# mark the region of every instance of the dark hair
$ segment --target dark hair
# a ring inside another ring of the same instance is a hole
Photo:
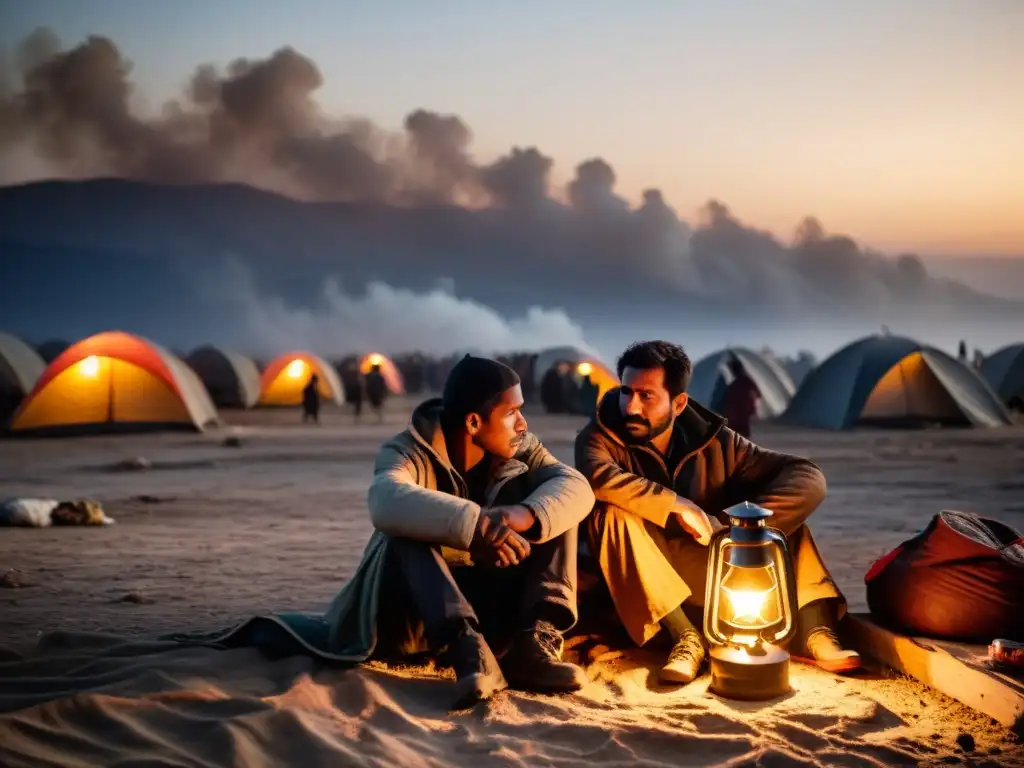
[[[446,430],[460,426],[470,413],[478,413],[483,419],[488,417],[505,391],[521,382],[519,375],[507,365],[493,359],[473,357],[467,354],[451,370],[446,379],[442,395],[442,427]]]
[[[627,367],[642,370],[661,368],[664,372],[665,386],[672,398],[686,392],[690,381],[692,368],[690,358],[681,346],[663,340],[653,340],[633,343],[623,353],[617,361],[617,371],[620,381]]]

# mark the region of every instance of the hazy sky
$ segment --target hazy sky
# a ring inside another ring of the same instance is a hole
[[[317,61],[326,81],[319,100],[328,112],[362,114],[395,129],[416,106],[458,114],[473,128],[477,158],[488,160],[514,146],[535,145],[556,159],[556,181],[566,182],[578,161],[600,154],[617,169],[620,193],[635,200],[646,186],[657,186],[687,219],[708,197],[720,197],[744,220],[788,237],[799,218],[813,212],[831,231],[844,231],[875,247],[937,253],[1024,254],[1024,0],[707,0],[518,0],[501,3],[463,0],[176,0],[167,3],[126,0],[0,0],[0,40],[7,49],[37,25],[50,26],[67,46],[94,32],[110,36],[132,62],[146,110],[177,94],[198,62],[225,64],[237,56],[262,57],[287,44]]]

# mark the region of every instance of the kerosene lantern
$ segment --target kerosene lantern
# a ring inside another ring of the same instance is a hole
[[[765,524],[774,513],[755,504],[744,502],[725,510],[731,525],[713,534],[710,545],[704,625],[705,634],[710,646],[711,691],[727,699],[760,700],[778,697],[789,691],[789,654],[782,646],[792,638],[796,629],[796,591],[789,553],[784,535]]]

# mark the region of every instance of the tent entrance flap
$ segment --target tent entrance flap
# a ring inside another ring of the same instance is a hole
[[[919,352],[914,352],[901,360],[889,369],[872,390],[861,412],[859,420],[860,424],[916,424],[931,422],[949,425],[969,425],[969,421],[958,404],[935,375],[924,356]]]

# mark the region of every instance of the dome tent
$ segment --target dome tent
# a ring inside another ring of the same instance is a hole
[[[10,334],[0,333],[0,428],[4,425],[9,417],[33,388],[46,367],[45,362],[35,350],[20,339]]]
[[[980,369],[982,376],[1005,404],[1014,405],[1024,411],[1024,343],[1007,346],[1001,349],[984,359]]]
[[[876,335],[858,340],[837,351],[810,374],[796,393],[780,421],[801,426],[841,429],[860,425],[907,425],[927,423],[985,427],[1005,426],[1011,423],[1010,415],[977,372],[942,351],[903,337]]]
[[[200,431],[219,422],[216,410],[200,380],[186,364],[163,348],[145,339],[124,332],[114,331],[97,334],[70,346],[47,367],[12,419],[10,428],[13,433],[38,434],[85,434],[145,431],[157,429],[187,429]]]
[[[382,354],[374,352],[361,357],[359,361],[359,370],[361,374],[366,375],[372,370],[373,366],[378,366],[390,393],[394,395],[403,395],[405,391],[403,379],[399,371],[392,360]]]
[[[618,378],[614,371],[596,357],[571,346],[548,348],[540,353],[534,363],[533,374],[535,386],[540,388],[546,374],[554,367],[561,363],[566,363],[575,368],[578,375],[582,376],[589,375],[592,381],[597,387],[597,401],[601,399],[605,393],[619,384]]]
[[[742,347],[728,347],[703,358],[694,365],[688,392],[698,402],[714,411],[720,410],[727,385],[734,379],[733,375],[728,366],[730,359],[738,360],[746,373],[754,382],[759,392],[758,417],[762,419],[776,418],[784,412],[796,390],[788,373],[774,360],[764,355]]]
[[[230,408],[252,408],[256,403],[260,394],[260,374],[256,364],[253,360],[240,354],[211,345],[196,348],[188,356],[185,361],[198,375],[216,406]]]
[[[280,356],[271,361],[261,375],[258,406],[296,406],[301,404],[303,390],[314,373],[318,376],[318,390],[322,398],[341,405],[343,396],[343,390],[337,371],[329,364],[317,355],[303,351],[293,351]]]

